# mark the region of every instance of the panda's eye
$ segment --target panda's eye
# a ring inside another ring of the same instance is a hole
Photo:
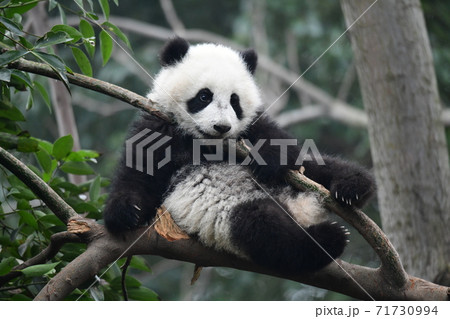
[[[199,90],[194,97],[187,101],[187,107],[189,112],[191,113],[195,113],[199,112],[207,107],[212,101],[213,97],[213,93],[207,88],[202,88],[204,89]]]
[[[212,100],[213,93],[208,89],[204,89],[200,91],[199,90],[198,96],[199,100],[204,103],[210,103]]]

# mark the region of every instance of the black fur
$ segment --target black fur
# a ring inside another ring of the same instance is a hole
[[[243,51],[240,53],[247,67],[247,68],[251,74],[254,74],[255,71],[257,66],[257,56],[256,52],[252,49],[248,49],[248,50]]]
[[[325,266],[342,253],[346,244],[347,238],[344,231],[339,225],[326,222],[302,229],[287,213],[288,209],[270,199],[264,199],[245,203],[238,206],[234,212],[231,225],[232,239],[235,245],[243,249],[253,261],[268,268],[280,270],[284,273],[298,273],[317,270]],[[325,253],[321,247],[325,249]]]
[[[189,44],[184,38],[176,37],[171,40],[167,42],[161,51],[160,56],[160,62],[162,66],[171,66],[181,61],[186,54],[189,48]]]
[[[241,120],[243,115],[243,112],[240,103],[240,99],[238,95],[234,93],[233,93],[230,98],[230,104],[235,112],[238,119]]]

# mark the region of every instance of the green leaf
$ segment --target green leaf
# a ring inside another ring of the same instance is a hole
[[[0,2],[0,7],[5,7],[12,1],[10,0],[4,0]]]
[[[105,16],[106,20],[109,20],[110,10],[110,9],[109,5],[108,0],[99,0],[99,3],[103,12],[103,13]]]
[[[57,4],[57,5],[59,13],[61,18],[61,22],[64,24],[67,24],[67,20],[65,12],[63,7],[62,7],[60,3]]]
[[[82,203],[75,205],[74,206],[75,211],[80,214],[88,212],[89,213],[98,213],[99,211],[99,209],[93,205],[85,202],[82,202]]]
[[[26,1],[14,1],[12,2],[16,4],[16,6],[4,9],[4,16],[5,16],[9,18],[15,17],[13,16],[17,14],[21,15],[30,10],[37,5],[38,1],[32,1],[28,0]]]
[[[0,276],[2,276],[8,274],[17,263],[15,258],[13,257],[6,257],[8,258],[3,258],[0,262]]]
[[[71,151],[73,147],[73,139],[71,135],[61,137],[54,143],[53,148],[52,155],[58,160],[60,160],[67,156]]]
[[[38,49],[44,48],[49,46],[58,44],[70,42],[74,40],[68,33],[61,31],[59,31],[55,32],[51,31],[46,33],[43,37],[39,38],[36,43],[35,48]]]
[[[149,272],[151,273],[152,271],[147,265],[145,259],[139,256],[133,256],[130,265],[130,267],[138,270]]]
[[[22,57],[28,53],[28,51],[6,51],[0,55],[0,67],[8,64]]]
[[[90,7],[90,10],[93,11],[94,11],[94,7],[93,2],[92,0],[85,0],[89,3]]]
[[[17,146],[17,150],[20,152],[28,153],[31,152],[35,152],[39,149],[37,141],[34,140],[26,137],[19,137],[18,143]]]
[[[28,41],[25,37],[19,37],[19,42],[26,48],[30,50],[34,48],[34,45]]]
[[[95,51],[95,33],[93,28],[90,23],[85,20],[81,19],[83,20],[80,20],[79,29],[83,37],[84,43],[86,50],[91,57],[94,57]]]
[[[25,119],[23,115],[19,109],[11,104],[0,100],[0,118],[5,118],[14,121],[25,121]]]
[[[100,193],[101,185],[101,180],[100,176],[97,176],[92,182],[89,189],[90,200],[93,201],[97,201],[99,197]]]
[[[141,286],[141,287],[129,289],[128,291],[128,295],[130,299],[144,301],[159,301],[160,299],[157,293],[156,293],[152,290]]]
[[[33,84],[33,86],[40,94],[48,108],[51,114],[52,111],[50,98],[47,91],[44,86],[40,83],[36,81],[34,81]]]
[[[129,276],[126,276],[125,278],[125,282],[127,289],[134,288],[138,288],[142,286],[142,285],[138,280],[133,277]],[[119,291],[122,289],[122,280],[121,276],[118,276],[111,280],[110,285],[112,290]]]
[[[111,56],[113,48],[113,42],[112,38],[106,31],[102,30],[100,33],[100,46],[102,55],[103,65],[104,67],[108,61]]]
[[[74,0],[79,7],[84,11],[84,9],[83,0]]]
[[[40,165],[44,172],[49,173],[51,172],[52,168],[52,160],[49,153],[43,149],[41,148],[35,155]]]
[[[98,158],[99,157],[99,153],[95,151],[91,150],[78,150],[80,151],[73,152],[69,157],[72,161],[71,155],[72,157],[72,154],[76,155],[73,160],[76,160],[77,157],[78,161],[88,159]]]
[[[68,161],[63,164],[60,168],[63,172],[78,175],[88,175],[95,174],[94,170],[85,162],[80,162]]]
[[[72,47],[72,53],[82,73],[88,76],[92,77],[93,73],[92,71],[92,67],[88,58],[84,53],[83,51],[76,47]]]
[[[18,213],[21,218],[21,222],[26,224],[32,227],[33,229],[38,230],[38,226],[37,222],[34,217],[30,212],[21,210],[22,211],[18,211]]]
[[[38,221],[41,223],[49,224],[57,226],[65,226],[65,225],[59,218],[54,215],[50,214],[38,218]]]
[[[20,83],[25,86],[27,86],[31,88],[33,87],[32,81],[29,74],[21,71],[15,70],[13,70],[12,75],[12,79]]]
[[[12,71],[11,69],[0,69],[0,81],[10,82]]]
[[[24,34],[21,29],[23,28],[15,22],[3,16],[0,16],[0,23],[6,28],[14,34],[18,35],[22,35]]]
[[[39,148],[40,148],[44,149],[47,153],[52,154],[53,146],[50,142],[43,140],[35,138],[32,138],[39,142]]]
[[[118,27],[111,23],[107,21],[102,24],[102,25],[110,31],[117,35],[130,49],[131,47],[131,45],[127,37]]]
[[[30,92],[29,92],[27,101],[26,105],[26,109],[27,111],[31,109],[33,105],[34,102],[32,93]]]
[[[60,262],[54,262],[56,263],[46,264],[36,265],[30,266],[22,270],[21,270],[24,274],[25,276],[30,277],[36,277],[45,275],[53,270]]]
[[[56,0],[49,0],[49,6],[48,10],[49,12],[53,10],[57,5],[58,3],[57,4]]]
[[[70,92],[69,83],[66,74],[66,68],[64,62],[58,57],[54,55],[48,54],[43,52],[39,52],[31,51],[32,54],[42,61],[47,64],[54,70],[58,77],[63,83],[66,87],[69,92]]]
[[[80,40],[83,36],[78,30],[73,27],[66,25],[60,24],[62,25],[56,25],[51,28],[51,31],[56,32],[64,32],[68,34],[73,40],[70,42],[75,43]]]

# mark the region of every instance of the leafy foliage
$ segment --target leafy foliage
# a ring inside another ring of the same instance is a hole
[[[89,218],[100,219],[106,195],[103,189],[109,184],[109,180],[96,173],[95,167],[100,156],[98,152],[90,150],[73,150],[74,142],[70,135],[60,137],[53,142],[34,137],[22,127],[27,123],[24,111],[32,108],[37,95],[51,111],[50,96],[46,88],[45,82],[31,74],[7,68],[9,64],[20,59],[28,59],[48,64],[69,90],[67,73],[73,73],[64,59],[54,53],[53,47],[58,46],[68,47],[71,51],[77,66],[85,75],[93,76],[92,60],[99,42],[104,64],[108,62],[113,50],[112,35],[129,46],[129,41],[119,28],[107,21],[102,25],[98,23],[98,16],[93,11],[93,2],[75,1],[78,6],[79,27],[75,28],[64,23],[52,26],[50,30],[43,35],[35,36],[24,30],[21,17],[38,4],[35,0],[12,0],[0,2],[0,51],[0,146],[14,153],[44,181],[50,185],[75,211]],[[65,225],[36,197],[32,191],[15,176],[1,168],[0,179],[2,190],[0,197],[0,276],[7,275],[14,267],[36,255],[49,245],[51,235],[66,229]],[[51,263],[30,266],[20,271],[22,275],[4,284],[0,291],[0,300],[29,300],[63,267],[85,250],[82,244],[65,244]],[[116,264],[107,271],[100,283],[90,287],[87,294],[82,290],[75,291],[68,299],[121,300],[120,271]],[[157,294],[148,288],[142,287],[140,281],[128,276],[126,281],[129,285],[130,298],[137,300],[158,300]],[[48,9],[51,13],[57,7],[62,21],[65,21],[65,11],[69,9],[60,1],[50,0]],[[88,175],[87,182],[77,185],[69,181],[67,174]],[[142,258],[134,257],[130,267],[142,270],[149,270]],[[109,19],[109,1],[101,0],[98,3],[106,19]],[[28,95],[24,105],[22,95]]]

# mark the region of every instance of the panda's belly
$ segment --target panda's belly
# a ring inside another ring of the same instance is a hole
[[[170,193],[166,195],[163,204],[168,210],[179,227],[191,235],[197,235],[200,241],[207,246],[213,247],[242,255],[238,248],[234,246],[230,240],[230,217],[233,212],[233,208],[240,203],[257,199],[266,198],[267,194],[255,183],[245,167],[227,165],[218,163],[205,166],[188,167],[181,171],[174,180]]]

